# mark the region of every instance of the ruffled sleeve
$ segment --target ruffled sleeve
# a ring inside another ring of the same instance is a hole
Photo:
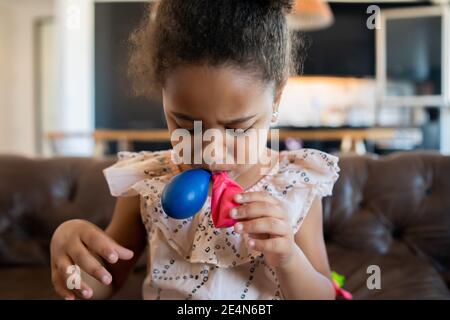
[[[116,197],[120,197],[135,196],[143,193],[142,183],[149,179],[157,177],[163,177],[171,174],[177,170],[177,166],[171,161],[171,155],[169,150],[165,151],[159,151],[153,152],[143,151],[138,153],[132,152],[118,152],[118,162],[103,170],[104,175],[108,184],[111,194]]]
[[[267,187],[269,192],[283,200],[289,208],[290,219],[295,232],[299,229],[311,208],[315,197],[323,197],[332,195],[333,187],[339,176],[340,169],[338,165],[339,158],[333,155],[314,149],[301,149],[299,150],[282,152],[280,162],[278,173],[271,179],[271,183]]]
[[[289,161],[294,164],[295,167],[304,171],[300,174],[301,182],[305,184],[313,186],[316,190],[319,196],[323,197],[332,195],[332,191],[335,183],[339,177],[340,169],[338,165],[339,158],[335,156],[318,150],[310,149],[303,149],[295,151],[288,154]]]

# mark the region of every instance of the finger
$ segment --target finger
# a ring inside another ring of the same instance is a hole
[[[264,252],[269,252],[279,254],[285,253],[289,248],[290,242],[285,238],[279,237],[277,238],[272,238],[263,240],[261,239],[249,239],[248,244],[249,247],[257,251]]]
[[[70,267],[74,264],[70,258],[66,255],[60,255],[56,261],[52,263],[52,282],[54,286],[56,292],[64,298],[68,300],[71,300],[75,299],[74,292],[69,289],[67,285],[67,281],[68,271]]]
[[[108,286],[112,281],[112,276],[106,269],[86,248],[83,243],[80,242],[74,249],[69,249],[68,253],[72,260],[77,265],[83,270],[90,275],[95,278],[99,281]]]
[[[258,201],[258,202],[247,203],[243,205],[233,208],[230,212],[230,216],[235,219],[252,219],[264,217],[272,217],[283,220],[288,218],[284,210],[283,210],[277,205],[267,202]]]
[[[85,299],[91,298],[93,294],[93,290],[84,282],[80,279],[80,287],[71,289],[69,287],[68,278],[72,273],[71,271],[73,266],[78,266],[70,257],[66,255],[61,255],[55,265],[55,269],[58,275],[53,279],[58,280],[58,292],[64,293],[67,291],[71,294],[67,296],[67,300],[71,300],[75,299],[75,292],[79,296]],[[81,278],[81,271],[79,275]]]
[[[88,299],[92,298],[93,294],[93,292],[92,288],[83,281],[81,281],[81,285],[79,291],[78,291],[82,298],[84,299]]]
[[[53,286],[56,293],[60,296],[66,300],[75,300],[75,295],[69,290],[65,287],[65,280],[59,274],[55,274],[52,279]]]
[[[273,204],[277,204],[278,200],[272,196],[267,192],[263,191],[259,191],[257,192],[247,192],[238,194],[234,196],[234,200],[238,203],[244,204],[245,203],[259,201],[264,202],[268,202]]]
[[[84,233],[81,236],[81,240],[89,249],[102,257],[110,263],[115,263],[119,260],[130,260],[134,255],[133,251],[121,246],[103,232],[99,230],[94,232]]]
[[[60,273],[56,266],[53,266],[52,269],[51,278],[54,289],[57,294],[66,300],[74,300],[75,296],[73,292],[67,288],[66,284],[66,280],[64,275]]]
[[[288,236],[291,230],[286,222],[282,220],[270,217],[265,217],[246,221],[237,222],[234,227],[236,232],[240,234],[246,233],[259,234],[264,233],[269,234],[275,236]]]

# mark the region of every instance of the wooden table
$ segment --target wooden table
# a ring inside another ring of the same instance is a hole
[[[380,140],[388,140],[394,138],[399,128],[387,128],[376,127],[372,128],[353,128],[299,129],[279,129],[279,139],[284,140],[288,138],[293,138],[308,141],[341,141],[341,152],[354,152],[361,154],[366,152],[364,141],[369,140],[375,141]],[[127,150],[132,151],[134,142],[170,142],[170,137],[169,132],[165,129],[157,129],[153,130],[97,130],[91,133],[86,133],[50,132],[45,136],[51,144],[53,152],[57,155],[57,140],[77,138],[93,139],[95,143],[95,156],[102,156],[106,154],[108,142],[118,142],[118,151],[123,151]]]

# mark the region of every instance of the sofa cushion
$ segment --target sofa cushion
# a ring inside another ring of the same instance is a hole
[[[58,225],[69,219],[86,219],[104,228],[110,220],[114,208],[115,200],[110,194],[101,170],[115,161],[111,159],[68,158],[36,159],[14,156],[1,156],[0,161],[0,266],[39,266],[48,265],[49,259],[49,245],[52,234]]]
[[[426,261],[450,284],[450,196],[450,157],[434,152],[405,152],[382,157],[373,155],[359,156],[345,156],[340,158],[341,173],[333,191],[333,196],[324,199],[324,230],[327,247],[338,245],[349,250],[354,250],[382,256],[390,254],[399,244],[408,247],[410,252]]]
[[[344,288],[352,293],[355,299],[450,299],[450,292],[440,274],[425,260],[420,258],[412,253],[408,247],[400,243],[393,244],[390,251],[385,254],[381,254],[369,251],[349,249],[338,245],[331,245],[327,246],[331,267],[334,271],[346,276],[346,282]],[[367,280],[373,272],[368,273],[367,268],[372,265],[380,266],[380,279],[381,289],[375,289],[369,290],[367,286]]]

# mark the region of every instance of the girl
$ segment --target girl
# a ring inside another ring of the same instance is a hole
[[[240,205],[229,214],[239,221],[233,228],[214,229],[210,213],[210,200],[192,219],[170,220],[161,208],[161,191],[173,176],[196,165],[174,163],[173,150],[156,152],[120,153],[118,162],[104,171],[111,193],[118,198],[112,221],[105,231],[86,221],[74,220],[63,223],[55,232],[51,244],[52,281],[56,290],[65,299],[110,297],[123,283],[139,257],[147,246],[148,274],[143,285],[144,299],[335,299],[322,231],[322,197],[330,195],[339,171],[337,157],[315,150],[305,149],[281,153],[265,149],[274,164],[267,173],[263,174],[261,161],[251,164],[199,165],[213,171],[226,171],[246,190],[234,199]],[[249,129],[268,129],[277,119],[280,98],[291,67],[293,42],[286,24],[286,15],[293,8],[290,0],[162,0],[131,38],[132,46],[130,69],[137,93],[148,95],[151,88],[157,88],[162,95],[165,114],[169,130],[183,129],[192,130],[195,121],[201,121],[203,128],[220,130],[235,129],[243,132]],[[66,284],[66,270],[72,265],[78,265],[83,272],[80,290],[69,290]],[[244,146],[244,154],[248,155],[256,151]]]

